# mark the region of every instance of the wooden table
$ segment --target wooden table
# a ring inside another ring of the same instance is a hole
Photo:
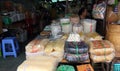
[[[77,71],[77,66],[79,65],[86,64],[90,64],[90,59],[86,60],[88,61],[80,62],[69,62],[65,59],[63,59],[59,64],[59,65],[63,64],[67,65],[71,65],[74,66],[75,70],[76,71]]]
[[[85,64],[90,63],[90,59],[86,60],[88,61],[80,62],[69,62],[65,59],[64,59],[59,63],[64,63],[75,64]]]

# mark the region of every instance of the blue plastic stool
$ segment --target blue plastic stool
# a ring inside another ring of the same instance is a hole
[[[17,52],[19,49],[18,43],[16,37],[7,37],[3,39],[2,40],[2,47],[3,57],[6,58],[6,56],[13,55],[14,55],[15,59],[17,56]],[[8,48],[9,50],[6,49]],[[11,49],[10,47],[11,45]],[[10,46],[8,46],[8,45],[9,45]]]

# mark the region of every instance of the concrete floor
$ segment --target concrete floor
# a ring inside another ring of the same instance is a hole
[[[17,58],[15,58],[12,56],[10,56],[5,59],[1,57],[0,58],[0,71],[16,71],[18,66],[25,60],[25,54],[24,53],[20,53]]]
[[[24,42],[20,43],[19,44],[20,52],[17,57],[18,58],[14,58],[14,56],[7,56],[5,60],[1,55],[0,58],[0,71],[17,71],[17,67],[25,60],[25,47],[29,42],[35,38],[35,34],[34,36],[29,36],[28,40]]]

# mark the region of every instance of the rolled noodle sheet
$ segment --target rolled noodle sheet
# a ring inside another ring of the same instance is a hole
[[[106,40],[98,40],[90,42],[90,50],[89,50],[91,54],[98,55],[98,56],[101,55],[108,55],[112,53],[115,53],[115,50],[113,44]]]

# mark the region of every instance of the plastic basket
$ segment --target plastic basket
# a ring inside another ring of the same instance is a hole
[[[120,63],[115,63],[113,66],[113,71],[120,71]]]

